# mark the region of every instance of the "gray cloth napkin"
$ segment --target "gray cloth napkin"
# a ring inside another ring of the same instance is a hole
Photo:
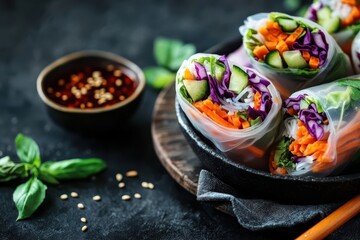
[[[223,182],[211,173],[205,170],[201,170],[199,178],[197,197],[197,201],[205,202],[211,205],[218,206],[221,202],[221,206],[232,210],[240,225],[251,230],[259,230],[272,229],[284,227],[290,227],[316,219],[321,219],[333,211],[342,204],[338,203],[313,205],[288,205],[282,204],[272,201],[261,199],[251,199],[242,197],[241,193],[232,187]]]

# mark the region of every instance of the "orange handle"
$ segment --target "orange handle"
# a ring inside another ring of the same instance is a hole
[[[314,240],[323,239],[350,219],[356,215],[360,212],[360,194],[353,198],[337,209],[325,218],[311,228],[295,239],[297,240]]]

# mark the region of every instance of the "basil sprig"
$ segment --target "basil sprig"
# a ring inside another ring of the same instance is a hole
[[[25,178],[31,176],[26,182],[18,186],[13,194],[13,200],[18,211],[18,216],[17,220],[28,218],[34,213],[44,200],[47,187],[42,181],[53,184],[59,184],[59,180],[81,179],[88,177],[101,171],[107,167],[103,160],[97,158],[81,159],[74,159],[59,161],[49,161],[42,163],[41,160],[39,147],[34,140],[21,134],[18,134],[15,140],[17,154],[20,160],[20,163],[16,163],[7,156],[0,159],[0,182],[9,181],[18,178]]]
[[[155,60],[156,60],[157,66],[148,67],[144,69],[145,78],[148,85],[149,85],[156,89],[161,89],[167,86],[172,83],[175,79],[176,74],[175,73],[181,65],[183,61],[188,58],[196,52],[196,47],[192,44],[185,44],[181,41],[174,39],[159,37],[154,42],[153,52]]]

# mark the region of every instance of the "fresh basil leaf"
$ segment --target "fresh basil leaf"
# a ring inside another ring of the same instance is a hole
[[[167,86],[172,83],[175,79],[175,74],[171,72],[164,68],[160,67],[149,67],[145,69],[144,68],[144,72],[147,83],[154,88],[159,89],[163,88]]]
[[[291,152],[289,151],[289,147],[291,143],[293,140],[290,138],[283,137],[277,145],[275,149],[275,152],[274,159],[277,165],[277,166],[282,167],[293,169],[295,168],[295,164],[292,162],[291,157]]]
[[[155,59],[158,65],[162,66],[171,70],[176,71],[181,65],[184,60],[188,58],[196,52],[196,47],[192,44],[185,44],[179,40],[163,38],[156,38],[154,45],[154,53]]]
[[[192,44],[186,44],[181,46],[177,45],[175,46],[177,47],[172,46],[171,51],[171,58],[169,62],[167,67],[172,70],[177,71],[183,62],[183,61],[187,59],[196,52],[196,49],[194,45]]]
[[[4,182],[7,181],[21,177],[27,177],[27,168],[25,164],[23,163],[17,164],[13,162],[10,158],[10,157],[7,156],[0,159],[0,182]]]
[[[13,200],[18,210],[18,216],[17,220],[24,219],[30,217],[34,213],[44,200],[47,187],[39,180],[35,177],[32,177],[26,182],[22,184],[17,187],[13,194]]]
[[[105,169],[106,165],[104,161],[100,159],[96,158],[90,158],[88,159],[75,159],[65,160],[54,162],[45,162],[41,165],[40,172],[45,172],[49,174],[59,180],[80,179],[85,178],[89,176],[97,173]]]
[[[17,151],[17,154],[21,161],[21,162],[34,164],[36,167],[40,167],[41,163],[40,154],[39,148],[36,142],[32,139],[21,134],[18,134],[15,140],[16,147]]]
[[[351,99],[355,101],[356,101],[360,99],[360,80],[358,79],[343,79],[336,82],[341,86],[346,86],[351,87]]]
[[[38,178],[43,181],[51,184],[59,184],[59,181],[53,176],[45,171],[39,171]]]

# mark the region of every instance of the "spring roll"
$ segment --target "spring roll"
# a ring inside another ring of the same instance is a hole
[[[294,93],[285,101],[283,125],[280,128],[280,139],[277,139],[274,149],[271,154],[269,163],[270,171],[275,174],[303,175],[304,176],[326,176],[330,174],[337,174],[350,162],[358,157],[360,146],[360,113],[359,109],[360,99],[360,76],[347,77],[348,78],[302,90]]]
[[[342,47],[345,52],[350,53],[350,49],[352,40],[359,31],[360,29],[360,5],[358,1],[354,0],[317,0],[312,4],[311,4],[306,13],[305,18],[309,19],[317,23],[323,27],[326,31],[332,35],[337,43]]]
[[[295,17],[280,13],[272,12],[274,13],[260,13],[249,17],[245,20],[244,25],[240,27],[240,31],[243,36],[244,47],[253,67],[273,82],[283,98],[287,98],[290,94],[298,90],[332,81],[352,74],[351,64],[348,56],[344,54],[333,38],[318,24],[307,19],[299,17]]]
[[[183,62],[177,73],[176,82],[176,93],[177,99],[182,109],[194,127],[230,158],[238,162],[257,169],[267,169],[267,157],[270,151],[270,146],[273,142],[281,119],[280,111],[282,102],[278,92],[270,81],[250,68],[241,68],[227,61],[226,57],[212,54],[196,54]]]

